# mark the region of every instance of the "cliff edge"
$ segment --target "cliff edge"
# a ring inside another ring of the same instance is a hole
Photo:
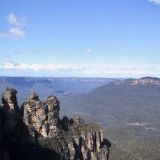
[[[1,160],[16,160],[20,159],[27,160],[89,160],[109,160],[109,148],[111,144],[108,140],[103,138],[103,129],[99,125],[95,124],[86,124],[84,120],[78,117],[77,118],[69,119],[68,117],[64,117],[60,120],[59,114],[60,108],[60,104],[56,96],[49,96],[46,101],[41,101],[39,98],[37,93],[33,92],[27,100],[22,104],[21,109],[18,105],[16,94],[17,94],[17,90],[7,88],[2,96],[2,104],[0,111],[0,154]]]

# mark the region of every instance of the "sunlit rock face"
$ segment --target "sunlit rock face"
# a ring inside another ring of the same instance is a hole
[[[7,88],[3,94],[2,97],[3,108],[8,112],[13,111],[15,112],[19,110],[18,104],[17,101],[17,96],[16,98],[17,91],[15,89],[11,89]]]
[[[26,125],[27,126],[28,126],[29,131],[33,138],[34,137],[36,141],[39,138],[43,136],[46,137],[47,135],[47,128],[43,125],[45,125],[46,116],[45,112],[45,108],[44,108],[42,103],[39,99],[37,94],[34,91],[29,98],[25,101],[22,107],[23,113],[23,120]]]
[[[66,116],[60,119],[59,115],[60,107],[59,102],[56,96],[49,96],[46,101],[41,101],[38,96],[37,92],[33,92],[29,97],[23,104],[20,110],[16,96],[17,92],[15,89],[6,89],[2,96],[2,101],[3,105],[0,111],[0,156],[5,160],[11,160],[18,159],[19,156],[21,160],[26,154],[29,158],[25,160],[34,160],[39,156],[38,160],[44,159],[44,157],[39,157],[40,153],[45,155],[45,159],[48,160],[52,159],[59,160],[109,160],[109,149],[104,140],[103,135],[103,130],[99,125],[95,124],[86,124],[84,120],[78,117],[73,119],[70,119]],[[31,147],[32,145],[33,149]]]
[[[59,122],[60,122],[59,115],[59,102],[55,96],[51,96],[44,102],[40,101],[38,96],[37,93],[33,92],[23,105],[23,118],[24,122],[29,128],[31,135],[35,137],[36,138],[40,138],[53,137],[58,133],[58,129],[60,125]]]
[[[48,130],[48,137],[53,137],[57,135],[58,131],[61,126],[60,123],[59,112],[60,108],[59,106],[59,102],[57,98],[58,97],[53,96],[49,96],[47,99],[46,103],[45,101],[46,109],[47,120]]]
[[[68,145],[70,155],[73,155],[71,156],[75,158],[73,159],[79,159],[77,158],[81,157],[81,159],[92,160],[99,160],[97,159],[105,160],[109,159],[109,151],[108,147],[104,142],[103,135],[103,131],[101,127],[99,125],[95,124],[86,124],[84,120],[80,118],[75,118],[77,119],[73,119],[73,123],[70,128],[69,132],[72,138],[72,140]]]
[[[135,85],[144,85],[149,84],[160,85],[160,79],[159,78],[149,77],[144,77],[139,79],[133,80],[132,84]]]
[[[138,85],[155,85],[160,86],[160,78],[150,77],[141,77],[143,78],[135,79],[129,79],[120,81],[116,81],[115,84],[123,84]]]

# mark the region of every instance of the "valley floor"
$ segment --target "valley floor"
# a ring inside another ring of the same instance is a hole
[[[123,127],[125,128],[121,128],[107,129],[105,134],[109,139],[112,143],[110,155],[110,159],[113,160],[160,160],[160,138],[159,134],[153,133],[148,133],[148,134],[142,130],[137,128]]]

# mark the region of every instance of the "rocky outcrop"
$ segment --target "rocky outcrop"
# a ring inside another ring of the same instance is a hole
[[[68,146],[70,154],[71,155],[75,156],[74,157],[73,159],[78,159],[79,155],[81,155],[82,159],[84,159],[89,160],[87,159],[96,160],[98,159],[103,160],[107,160],[109,155],[109,152],[107,144],[104,143],[103,132],[102,128],[99,125],[95,124],[76,123],[77,119],[74,124],[70,127],[70,131],[68,132],[71,132],[72,136],[70,135],[72,137],[72,141],[68,142]]]
[[[48,129],[47,136],[51,138],[52,137],[56,136],[60,127],[61,127],[60,124],[59,112],[60,108],[59,106],[59,102],[57,98],[58,97],[53,96],[49,96],[47,99],[47,101],[45,103],[46,108],[47,122]]]
[[[23,119],[25,124],[27,125],[32,136],[39,139],[49,137],[53,137],[57,135],[60,126],[59,111],[59,102],[55,96],[49,96],[45,102],[40,101],[38,96],[34,91],[31,95],[22,106],[23,114]]]
[[[3,139],[5,136],[6,140],[6,143],[9,144],[16,145],[16,141],[17,143],[19,140],[19,136],[21,136],[20,130],[21,122],[22,122],[21,111],[18,105],[17,99],[16,97],[17,91],[14,89],[9,89],[7,88],[3,94],[2,97],[2,102],[1,117],[1,126],[3,134]]]
[[[84,120],[80,118],[69,119],[68,117],[63,117],[63,119],[60,119],[59,114],[60,108],[58,99],[54,96],[49,96],[46,101],[41,101],[39,98],[37,93],[33,92],[29,98],[25,101],[20,109],[18,106],[16,95],[17,91],[13,89],[6,89],[2,97],[2,101],[3,105],[0,113],[0,155],[3,154],[3,157],[7,157],[7,158],[1,158],[5,160],[19,159],[16,157],[26,157],[26,160],[33,159],[44,159],[44,155],[47,160],[51,159],[64,160],[109,160],[109,146],[105,141],[103,137],[103,130],[99,125],[95,124],[86,124]],[[37,156],[41,153],[43,153],[42,157]]]
[[[16,126],[19,121],[20,115],[20,110],[18,106],[17,98],[16,97],[17,91],[13,89],[8,89],[8,87],[4,93],[3,92],[2,99],[2,105],[3,103],[2,110],[2,119],[3,123],[2,121],[3,129],[6,130],[13,130]]]
[[[0,111],[0,137],[2,137],[2,139],[0,141],[0,153],[1,159],[7,160],[11,160],[10,154],[13,155],[17,153],[15,152],[14,152],[16,148],[20,147],[23,142],[24,138],[21,136],[24,135],[22,130],[23,130],[22,124],[21,113],[20,108],[19,108],[16,96],[17,92],[15,89],[11,89],[7,88],[3,94],[2,97],[2,104],[3,104]]]

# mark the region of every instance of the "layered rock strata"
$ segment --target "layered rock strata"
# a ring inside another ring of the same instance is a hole
[[[60,124],[59,113],[59,102],[55,96],[49,96],[45,102],[40,101],[38,96],[34,91],[29,98],[24,102],[22,107],[23,111],[23,118],[24,122],[28,127],[30,132],[33,137],[42,138],[51,137],[49,138],[56,136],[56,135],[58,132]]]

